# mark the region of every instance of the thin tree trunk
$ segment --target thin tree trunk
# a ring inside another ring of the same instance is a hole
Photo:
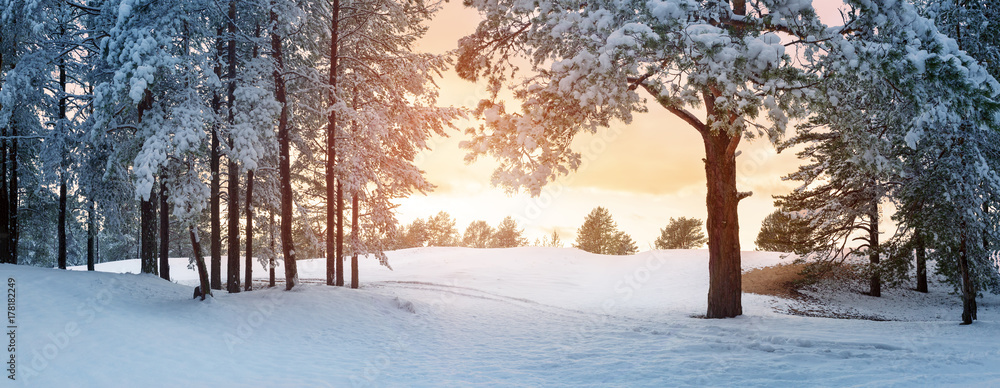
[[[708,216],[707,220],[710,282],[709,286],[707,318],[728,318],[742,315],[741,292],[741,265],[738,218],[738,202],[741,198],[736,188],[736,171],[735,152],[740,140],[740,135],[730,135],[721,130],[713,134],[707,126],[702,132],[706,150],[705,166],[708,190],[707,197]]]
[[[210,186],[210,233],[211,289],[222,290],[221,271],[221,212],[220,205],[221,199],[220,168],[220,147],[218,133],[220,129],[217,125],[213,125],[211,137],[210,164],[211,181]],[[221,60],[223,48],[222,33],[222,27],[218,26],[216,44],[217,58]],[[220,95],[217,91],[213,93],[212,106],[213,111],[217,116],[220,112],[222,103]],[[222,76],[222,67],[217,63],[213,70],[220,80]]]
[[[60,269],[66,269],[67,263],[67,217],[67,191],[66,176],[69,172],[66,157],[66,148],[61,149],[61,162],[59,174],[60,179],[58,232],[58,265]],[[60,86],[59,105],[59,118],[57,126],[61,136],[66,137],[67,105],[66,89],[67,82],[64,56],[58,57],[59,82]],[[65,35],[65,28],[60,25],[60,35]]]
[[[18,216],[19,208],[19,187],[18,178],[19,174],[18,161],[19,156],[18,151],[18,142],[17,138],[18,134],[18,123],[12,118],[11,129],[11,136],[10,159],[11,165],[10,169],[9,198],[9,212],[10,222],[9,231],[11,238],[10,248],[12,264],[18,264],[19,228],[20,225]]]
[[[228,166],[228,197],[227,216],[228,240],[227,255],[228,259],[227,282],[228,290],[231,294],[240,292],[240,268],[239,203],[239,187],[240,169],[234,158],[230,156]],[[234,125],[235,113],[236,61],[235,19],[236,15],[236,0],[230,0],[228,14],[228,31],[229,35],[228,48],[228,73],[229,81],[227,94],[228,102],[228,112],[227,121],[230,126]],[[230,137],[230,145],[235,144],[234,139]]]
[[[341,183],[338,181],[336,185],[336,195],[337,221],[336,230],[337,228],[336,249],[337,266],[336,271],[336,286],[344,286],[344,270],[343,239],[344,235],[343,220],[343,195]]]
[[[965,233],[962,233],[962,239],[959,258],[959,265],[961,280],[963,305],[962,324],[967,325],[973,323],[977,318],[976,289],[975,285],[972,279],[968,262],[968,257],[966,237]]]
[[[58,241],[58,268],[63,269],[67,268],[67,210],[67,187],[65,179],[65,172],[60,172],[58,223],[57,237]]]
[[[88,230],[87,253],[87,271],[95,271],[96,253],[97,227],[96,216],[96,201],[91,199],[90,208],[88,212]]]
[[[355,289],[359,288],[358,250],[359,238],[359,227],[358,223],[359,209],[359,203],[358,196],[355,192],[352,196],[352,221],[351,240],[352,244],[351,273],[351,288]]]
[[[169,225],[169,218],[168,195],[166,184],[162,178],[160,183],[159,204],[160,215],[159,220],[159,273],[160,277],[168,281],[170,280],[169,253],[170,232]]]
[[[292,223],[293,205],[292,190],[290,180],[290,137],[288,125],[288,110],[283,72],[284,72],[281,36],[276,31],[278,20],[277,14],[274,10],[275,5],[272,0],[269,15],[272,26],[271,35],[272,54],[275,62],[275,68],[273,74],[275,82],[275,98],[281,106],[278,127],[279,157],[279,180],[281,200],[281,230],[282,248],[285,264],[286,290],[290,290],[294,287],[297,280],[297,271],[296,260],[292,237]]]
[[[246,208],[245,213],[247,218],[246,233],[246,240],[245,285],[245,290],[248,291],[252,290],[253,262],[252,263],[254,234],[253,226],[254,210],[252,205],[253,199],[254,170],[248,170],[247,178]],[[257,59],[259,47],[256,39],[253,45],[252,58]],[[259,21],[255,25],[255,39],[260,38],[260,26]]]
[[[915,240],[916,262],[916,269],[917,283],[916,290],[919,292],[927,293],[928,289],[926,265],[926,249],[924,240],[922,235],[918,232],[914,236]]]
[[[336,175],[335,171],[336,157],[336,132],[337,126],[335,109],[331,109],[328,115],[327,132],[327,158],[325,168],[326,178],[325,176],[327,201],[326,227],[326,247],[327,285],[332,286],[336,284],[336,273],[339,257],[337,247],[335,224],[340,209],[330,200],[336,196]],[[328,103],[331,108],[337,103],[337,85],[339,25],[339,18],[340,4],[339,0],[333,0],[332,6],[330,58],[329,81],[329,91]]]
[[[269,220],[270,242],[269,267],[269,287],[275,287],[276,283],[275,270],[276,265],[275,254],[276,245],[275,241],[274,228],[274,216],[273,212],[268,212],[270,213]]]
[[[879,228],[879,221],[878,206],[877,202],[873,201],[869,215],[870,222],[869,227],[869,259],[871,267],[870,289],[869,296],[881,297],[881,282],[879,265],[880,261]]]
[[[11,241],[10,225],[11,223],[8,204],[9,200],[8,193],[7,164],[8,151],[7,140],[0,140],[0,263],[14,263],[10,247]],[[0,131],[0,135],[7,137],[7,129],[5,125]],[[2,71],[2,54],[0,54],[0,71]],[[3,38],[0,38],[1,43]],[[3,104],[0,104],[1,109]]]
[[[212,291],[209,280],[209,276],[202,253],[199,236],[197,230],[194,226],[189,226],[189,233],[191,241],[197,269],[199,275],[201,295],[201,300],[205,300],[205,296],[212,296]]]
[[[244,290],[249,292],[252,288],[253,256],[253,219],[254,215],[252,203],[252,199],[254,178],[254,171],[250,169],[247,173],[246,208],[245,213],[247,218],[246,229],[245,271]]]

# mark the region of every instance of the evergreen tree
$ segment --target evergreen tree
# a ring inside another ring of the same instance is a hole
[[[726,318],[742,314],[738,202],[751,194],[738,191],[735,178],[737,149],[743,137],[767,136],[772,142],[781,139],[790,119],[808,116],[811,99],[827,74],[849,76],[854,72],[863,73],[873,65],[858,56],[890,51],[899,56],[883,63],[917,73],[937,67],[939,62],[912,53],[932,52],[920,42],[944,41],[931,22],[917,15],[912,4],[904,1],[848,1],[847,24],[832,29],[820,23],[809,1],[748,2],[744,0],[695,2],[672,0],[650,2],[590,1],[571,6],[544,0],[526,5],[514,0],[493,1],[469,0],[468,4],[485,15],[475,33],[460,40],[458,74],[467,79],[487,78],[494,94],[480,103],[477,113],[486,120],[484,126],[470,131],[475,138],[466,143],[470,160],[489,153],[501,161],[493,180],[512,189],[524,188],[538,196],[543,185],[579,167],[583,159],[570,148],[574,135],[609,126],[613,120],[631,121],[633,112],[647,111],[647,97],[694,128],[702,137],[706,152],[709,266],[708,318]],[[499,98],[502,87],[518,75],[521,54],[527,54],[533,73],[511,86],[521,108],[509,111]],[[869,197],[868,224],[875,224],[880,197]],[[981,84],[981,76],[976,71],[953,73],[954,78]],[[941,106],[928,94],[911,95],[913,101],[930,106]],[[869,234],[870,258],[878,258],[877,231]],[[778,32],[793,37],[785,44]],[[955,51],[956,58],[968,57]]]
[[[706,243],[707,239],[702,231],[703,224],[701,220],[692,218],[681,217],[677,219],[671,218],[667,226],[661,230],[661,235],[655,240],[654,245],[657,249],[692,249],[700,247]]]
[[[462,246],[474,248],[485,248],[489,247],[492,236],[495,233],[493,227],[484,221],[480,220],[476,220],[469,224],[466,229],[462,239]]]
[[[586,216],[583,224],[577,231],[577,238],[574,247],[592,253],[610,255],[622,255],[634,253],[638,250],[630,236],[618,230],[617,226],[608,210],[602,207],[597,207]]]
[[[426,222],[422,219],[418,218],[405,227],[401,228],[400,235],[400,240],[399,244],[400,248],[406,248],[423,247],[428,242],[429,234]]]
[[[457,246],[459,242],[459,236],[455,226],[455,222],[448,213],[442,211],[428,218],[425,224],[427,235],[427,246],[445,247],[448,246]]]
[[[492,248],[507,248],[518,247],[526,245],[527,241],[523,236],[523,229],[518,229],[518,226],[516,222],[511,216],[506,216],[497,227],[491,237],[489,247]]]
[[[612,245],[608,254],[617,255],[631,255],[637,253],[638,248],[632,237],[622,231],[617,231],[614,236]]]
[[[811,228],[808,220],[796,217],[796,213],[790,214],[781,210],[776,210],[766,216],[762,223],[761,228],[755,241],[758,250],[777,252],[795,253],[800,255],[804,255],[814,251],[813,247],[810,243]]]

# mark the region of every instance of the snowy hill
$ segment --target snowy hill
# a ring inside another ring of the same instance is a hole
[[[744,316],[726,320],[706,320],[692,317],[704,313],[707,288],[707,251],[658,251],[623,257],[593,255],[573,249],[547,248],[481,249],[453,248],[420,248],[389,253],[394,272],[363,259],[360,290],[308,284],[290,292],[273,289],[233,294],[218,291],[215,299],[203,303],[190,299],[194,273],[186,269],[186,259],[171,260],[175,284],[147,275],[83,272],[0,265],[0,274],[17,281],[17,383],[27,386],[603,386],[695,386],[1000,385],[1000,324],[995,309],[981,312],[977,324],[962,327],[954,320],[887,322],[802,317],[779,314],[772,307],[787,303],[776,297],[744,294]],[[773,265],[781,261],[777,253],[744,252],[744,269]],[[320,279],[324,272],[321,260],[300,261],[301,277]],[[135,260],[100,264],[97,269],[110,272],[139,271]],[[266,271],[258,267],[255,278],[266,278]]]

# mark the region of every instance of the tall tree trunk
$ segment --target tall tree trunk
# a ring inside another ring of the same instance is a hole
[[[169,218],[168,195],[165,181],[161,178],[159,197],[159,208],[160,212],[159,223],[159,274],[162,279],[170,281],[169,252],[169,243],[170,239]]]
[[[881,297],[881,281],[879,265],[880,261],[879,228],[879,222],[878,205],[877,201],[873,201],[869,215],[870,224],[869,225],[869,259],[871,268],[870,287],[870,295],[876,297]]]
[[[239,188],[240,168],[231,154],[228,165],[228,197],[227,216],[228,240],[227,255],[228,259],[227,282],[228,290],[231,294],[240,292],[240,245],[239,226],[240,222],[239,195]],[[228,31],[229,35],[228,48],[228,75],[229,81],[227,94],[228,102],[228,112],[227,121],[230,126],[234,125],[235,113],[236,61],[235,19],[236,15],[236,0],[229,0]],[[235,141],[231,136],[229,140],[231,148]]]
[[[20,226],[18,214],[19,210],[19,185],[18,178],[19,174],[18,161],[19,157],[18,150],[18,142],[17,138],[18,134],[18,126],[16,122],[12,120],[11,129],[11,138],[10,159],[11,165],[10,169],[9,192],[9,212],[10,221],[9,232],[11,237],[10,250],[13,265],[18,263],[18,257],[19,235]]]
[[[65,176],[65,172],[60,173],[58,224],[57,236],[58,240],[58,268],[63,269],[67,269],[67,192],[67,188]]]
[[[9,201],[8,192],[7,165],[7,159],[8,155],[7,148],[7,138],[0,140],[0,263],[14,263],[10,247],[11,243],[9,207],[7,205]],[[7,129],[4,125],[0,130],[0,136],[7,137]],[[0,54],[0,71],[2,71],[2,54]],[[3,38],[0,38],[1,43]],[[1,109],[3,104],[0,104]]]
[[[331,109],[328,115],[327,132],[327,158],[325,168],[326,175],[325,179],[326,185],[327,206],[326,223],[326,247],[327,285],[333,286],[336,282],[335,277],[339,256],[335,254],[337,250],[336,232],[334,228],[339,209],[331,200],[336,196],[336,175],[335,171],[336,157],[336,131],[337,127],[336,112],[333,108],[337,101],[337,73],[339,61],[338,54],[340,0],[334,0],[332,5],[330,58],[328,103]]]
[[[928,289],[926,265],[926,248],[923,236],[920,232],[916,232],[914,237],[915,241],[916,261],[916,271],[917,283],[916,290],[919,292],[927,293]]]
[[[246,208],[245,213],[247,219],[246,226],[245,272],[244,289],[249,292],[252,289],[253,255],[253,219],[254,215],[252,203],[252,199],[254,178],[254,171],[250,169],[247,173]]]
[[[66,269],[67,263],[67,229],[67,192],[66,175],[69,173],[65,145],[60,152],[61,161],[59,175],[60,179],[58,232],[58,265],[60,269]],[[66,95],[67,87],[67,82],[65,64],[65,57],[61,55],[58,59],[59,82],[60,86],[60,93],[58,102],[59,106],[59,115],[57,127],[61,135],[64,139],[67,135],[67,99]],[[65,27],[60,25],[60,35],[65,35]]]
[[[707,196],[708,216],[707,220],[710,282],[709,286],[707,318],[728,318],[742,315],[741,292],[741,265],[738,214],[738,202],[742,197],[736,188],[736,171],[735,152],[740,140],[740,135],[731,135],[722,130],[713,133],[707,127],[701,131],[706,149],[705,165],[708,191]]]
[[[270,212],[269,219],[270,243],[270,252],[268,260],[269,262],[269,287],[275,287],[276,283],[275,269],[276,265],[275,255],[276,243],[275,245],[274,226],[274,216],[273,212]]]
[[[703,91],[703,97],[708,115],[706,123],[697,122],[697,119],[686,120],[696,128],[702,136],[706,152],[705,162],[707,186],[707,205],[708,215],[706,225],[708,233],[709,261],[709,283],[707,318],[728,318],[742,315],[741,262],[738,215],[738,204],[741,199],[749,195],[738,192],[736,186],[736,150],[742,137],[742,133],[730,134],[726,129],[712,130],[716,99],[720,97],[716,91],[709,89]],[[745,0],[733,0],[733,10],[736,15],[746,16]]]
[[[90,207],[88,213],[88,230],[87,253],[87,271],[95,271],[96,253],[97,227],[96,214],[96,201],[93,199],[90,200]]]
[[[245,290],[248,291],[252,290],[253,265],[253,247],[254,239],[253,220],[254,216],[253,199],[254,170],[248,170],[247,176],[246,208],[245,212],[247,219],[246,231],[245,274]],[[258,55],[259,48],[256,39],[255,39],[251,58],[256,59]],[[261,29],[258,21],[255,25],[255,38],[260,38]]]
[[[156,239],[155,210],[153,204],[156,198],[155,193],[151,190],[148,199],[140,199],[140,254],[141,272],[146,273],[157,274],[156,258],[155,251]]]
[[[200,240],[196,227],[192,226],[189,226],[189,233],[195,258],[195,261],[199,276],[201,295],[201,300],[205,300],[205,296],[212,296],[212,290],[210,286],[209,276],[204,259],[202,255]]]
[[[210,231],[211,289],[222,290],[221,271],[221,213],[220,204],[221,200],[220,167],[220,147],[218,133],[220,129],[217,125],[213,125],[211,137],[210,164],[211,181],[210,186]],[[223,49],[222,28],[220,25],[217,29],[216,48],[218,61],[214,68],[215,75],[221,79],[222,75],[221,61]],[[222,103],[220,95],[217,91],[213,93],[212,108],[216,116],[220,113]]]
[[[336,244],[336,256],[337,260],[336,277],[336,286],[344,286],[344,270],[343,239],[344,235],[343,220],[343,195],[341,183],[338,181],[336,185],[336,197],[337,219],[337,223],[336,227],[337,231]]]
[[[351,273],[351,288],[356,289],[359,287],[358,251],[359,240],[360,241],[358,220],[359,212],[359,202],[357,193],[353,193],[352,198],[352,221],[351,240],[352,244]]]
[[[962,294],[963,303],[962,324],[966,325],[974,322],[977,318],[977,309],[976,296],[977,290],[971,275],[968,260],[967,237],[963,231],[961,238],[962,238],[959,259],[959,266],[961,278]]]
[[[281,36],[276,31],[278,20],[277,14],[274,10],[275,5],[272,0],[269,15],[272,26],[271,35],[272,53],[275,64],[273,75],[275,82],[275,96],[277,101],[281,106],[278,127],[279,157],[279,179],[281,202],[281,230],[282,248],[285,264],[286,290],[292,290],[297,280],[297,271],[296,260],[292,237],[292,223],[293,205],[292,190],[290,180],[290,137],[288,125],[288,110],[285,85],[283,77],[284,68]]]

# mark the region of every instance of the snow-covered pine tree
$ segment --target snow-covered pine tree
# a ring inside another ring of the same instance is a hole
[[[936,259],[938,271],[946,276],[961,294],[963,303],[962,323],[970,325],[977,316],[976,295],[983,291],[1000,292],[1000,277],[995,256],[1000,237],[997,200],[1000,196],[1000,175],[996,169],[1000,158],[1000,102],[1000,86],[997,82],[997,32],[993,25],[999,17],[995,3],[975,1],[925,3],[925,12],[940,24],[935,28],[931,21],[918,17],[911,8],[899,13],[899,19],[888,19],[891,30],[879,29],[888,35],[892,31],[910,39],[907,50],[894,53],[904,59],[888,71],[912,100],[913,109],[912,124],[903,134],[899,153],[903,159],[905,179],[896,191],[899,210],[895,216],[901,227],[910,231],[917,243],[928,248],[928,258]]]
[[[157,178],[165,181],[174,215],[182,222],[192,226],[208,199],[202,150],[206,148],[209,137],[207,131],[216,120],[207,102],[210,88],[219,87],[219,80],[211,74],[211,43],[214,36],[205,16],[214,9],[206,2],[181,2],[135,3],[127,1],[104,5],[102,11],[111,22],[106,37],[99,41],[103,57],[113,76],[96,86],[94,100],[93,141],[108,145],[113,151],[112,160],[131,160],[131,172],[134,178],[134,195],[142,201],[149,201]]]
[[[743,137],[766,136],[775,140],[784,130],[789,118],[805,114],[800,97],[814,79],[809,72],[810,62],[828,31],[818,21],[809,2],[793,1],[731,2],[718,0],[698,2],[675,0],[640,2],[601,1],[539,2],[530,4],[513,0],[505,1],[466,1],[485,15],[476,32],[460,41],[459,74],[468,79],[487,78],[495,97],[480,104],[478,112],[487,124],[471,131],[475,139],[466,144],[472,159],[489,153],[501,161],[493,182],[513,189],[524,188],[537,195],[544,184],[579,167],[581,156],[569,149],[573,138],[579,132],[593,132],[616,121],[631,122],[632,113],[649,109],[640,90],[668,112],[684,120],[702,135],[706,152],[710,285],[707,317],[716,318],[733,317],[742,314],[737,203],[751,193],[739,192],[735,183],[737,147]],[[523,102],[518,113],[507,109],[496,97],[516,68],[511,60],[523,53],[529,57],[535,74],[513,88],[515,97]],[[793,64],[777,32],[799,37],[791,45],[804,48],[804,61]],[[700,118],[696,108],[707,111]]]
[[[337,79],[333,104],[327,108],[335,113],[339,134],[335,150],[338,193],[358,198],[358,206],[351,209],[359,215],[358,226],[352,233],[350,244],[352,256],[372,254],[384,265],[388,265],[384,250],[385,235],[396,228],[393,200],[418,192],[424,192],[433,188],[413,164],[416,153],[427,148],[429,136],[444,136],[452,121],[461,114],[460,109],[436,106],[437,88],[433,81],[450,63],[449,55],[436,55],[414,52],[413,45],[426,31],[425,24],[439,8],[440,2],[379,1],[372,3],[362,0],[342,1],[338,30]],[[341,284],[342,267],[337,267],[337,283]],[[339,224],[344,217],[337,217]]]
[[[290,153],[291,139],[290,139],[288,94],[285,81],[284,52],[284,38],[289,32],[289,17],[299,11],[295,5],[289,2],[281,0],[271,0],[269,4],[269,32],[271,44],[271,56],[274,62],[272,74],[274,82],[274,92],[275,100],[280,108],[277,129],[277,138],[279,150],[278,157],[278,169],[280,200],[280,233],[285,270],[286,290],[291,290],[298,281],[295,250],[292,238],[293,197],[291,185]]]
[[[870,284],[869,295],[881,296],[880,259],[883,253],[879,243],[880,205],[885,201],[899,168],[892,155],[892,138],[903,124],[899,117],[907,110],[902,98],[877,72],[860,69],[847,74],[826,74],[823,84],[811,99],[811,118],[798,126],[798,133],[791,139],[780,144],[779,151],[798,146],[803,149],[797,155],[808,162],[783,179],[802,182],[800,186],[788,195],[776,197],[779,210],[810,226],[810,251],[807,256],[821,272],[849,256],[865,254],[869,257]],[[863,57],[866,68],[877,68],[879,59]],[[851,61],[831,55],[828,60],[835,63]],[[855,239],[864,243],[854,247],[847,245]]]
[[[846,26],[829,28],[819,23],[810,1],[770,0],[757,2],[661,0],[648,2],[586,1],[524,3],[516,0],[498,1],[466,1],[486,16],[475,33],[461,40],[458,73],[469,80],[486,76],[495,95],[481,103],[478,112],[487,124],[473,131],[474,140],[467,144],[471,158],[490,153],[502,161],[494,177],[495,183],[539,193],[542,185],[579,167],[581,158],[569,148],[573,136],[582,131],[593,132],[618,120],[629,123],[632,112],[647,110],[645,99],[636,91],[641,89],[662,107],[691,125],[702,135],[706,150],[706,163],[710,275],[707,318],[733,317],[742,313],[737,208],[739,200],[750,194],[737,191],[735,182],[737,146],[743,137],[767,136],[772,142],[782,136],[789,119],[807,115],[807,100],[830,67],[823,57],[833,52],[845,59],[836,70],[844,74],[865,64],[852,53],[877,46],[902,53],[913,38],[933,37],[933,24],[918,16],[909,2],[869,0],[849,1],[851,19]],[[499,91],[517,70],[512,59],[525,54],[536,73],[514,87],[514,96],[522,102],[519,112],[509,111],[497,98]],[[853,43],[852,36],[864,41],[875,38],[871,45]],[[958,77],[974,81],[979,76],[969,73]],[[797,52],[795,60],[785,53],[787,47]],[[885,27],[896,22],[902,34]],[[928,95],[916,95],[918,102],[927,103]],[[785,44],[778,32],[792,37]],[[703,118],[697,115],[699,107],[705,110]],[[879,36],[896,37],[878,41]]]

